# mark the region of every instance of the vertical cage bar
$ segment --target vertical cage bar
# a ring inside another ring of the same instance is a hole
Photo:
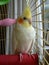
[[[6,38],[6,27],[4,27],[0,26],[0,54],[5,54],[5,50]],[[7,18],[7,5],[0,5],[0,20],[6,18]]]

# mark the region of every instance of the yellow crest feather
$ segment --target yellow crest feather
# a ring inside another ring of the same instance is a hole
[[[31,18],[32,17],[30,7],[28,6],[24,9],[23,16],[27,18]]]

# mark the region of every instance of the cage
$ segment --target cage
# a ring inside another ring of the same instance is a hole
[[[38,51],[39,57],[39,65],[49,65],[49,0],[14,0],[9,0],[9,2],[3,5],[0,5],[0,20],[2,20],[6,18],[15,18],[15,19],[19,16],[21,15],[23,10],[26,5],[27,2],[28,4],[28,1],[29,1],[30,9],[31,7],[32,17],[32,24],[34,27],[36,31],[36,47],[34,48],[37,53]],[[13,27],[16,25],[13,25],[9,26],[3,26],[5,27],[1,26],[0,27],[0,54],[12,54],[12,35]]]

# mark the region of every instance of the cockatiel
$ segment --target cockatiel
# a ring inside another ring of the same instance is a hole
[[[28,5],[24,10],[22,16],[21,16],[17,18],[15,26],[13,31],[12,44],[12,49],[13,53],[17,53],[15,54],[20,53],[30,53],[32,48],[33,48],[33,47],[35,40],[36,32],[32,25],[32,17],[31,13],[30,8]]]

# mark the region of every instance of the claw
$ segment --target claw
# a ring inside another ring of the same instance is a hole
[[[20,55],[20,62],[22,62],[23,56],[21,52]]]

